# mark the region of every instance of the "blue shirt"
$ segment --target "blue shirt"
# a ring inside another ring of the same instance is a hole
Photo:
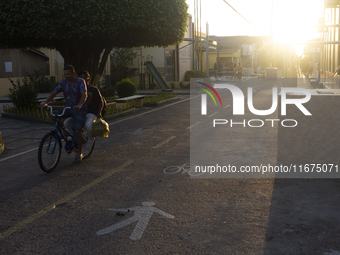
[[[81,92],[83,91],[87,91],[87,88],[85,82],[82,78],[75,78],[75,82],[74,83],[70,85],[66,79],[62,79],[55,89],[54,91],[58,94],[58,93],[63,92],[65,98],[67,103],[67,106],[72,107],[79,104],[80,100],[82,96]],[[85,111],[87,110],[87,106],[85,102],[80,110]]]

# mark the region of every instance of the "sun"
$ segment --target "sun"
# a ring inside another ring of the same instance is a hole
[[[260,35],[268,36],[272,34],[275,42],[284,43],[300,43],[312,39],[321,37],[317,32],[316,26],[319,18],[322,16],[322,0],[244,0],[240,1],[236,0],[229,0],[227,1],[233,8],[239,12],[238,14],[233,10],[222,0],[211,1],[205,0],[201,0],[202,4],[202,31],[205,32],[205,23],[209,23],[209,35],[226,36],[249,35],[251,36]],[[193,14],[194,0],[186,0],[189,5],[189,13]],[[238,15],[241,14],[244,18]]]
[[[321,37],[317,32],[316,26],[321,15],[321,5],[320,0],[294,0],[278,1],[278,0],[273,3],[274,7],[273,18],[273,36],[275,42],[286,43],[302,43],[309,40]]]

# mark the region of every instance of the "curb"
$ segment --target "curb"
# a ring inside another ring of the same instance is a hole
[[[139,92],[138,95],[149,95],[162,94],[161,92]],[[189,90],[188,92],[174,92],[178,94],[176,95],[189,95],[191,94]]]
[[[10,99],[0,99],[0,103],[11,103],[14,102]],[[47,97],[38,97],[35,99],[39,100],[44,99]]]
[[[176,98],[172,98],[164,100],[157,102],[143,103],[143,106],[146,107],[154,107],[165,104],[165,103],[169,103],[173,101],[179,100],[179,99],[177,96]]]
[[[7,113],[3,112],[1,112],[1,117],[5,118],[14,119],[22,120],[32,122],[46,124],[54,125],[52,121],[50,120],[39,119],[37,118],[24,116],[12,114]]]
[[[105,121],[113,120],[114,119],[128,115],[129,115],[134,113],[139,110],[135,108],[133,109],[132,109],[125,111],[121,113],[119,113],[105,117],[104,118]]]
[[[12,114],[1,112],[1,117],[5,118],[14,119],[32,122],[44,124],[54,125],[54,123],[50,120],[45,120],[32,117],[28,117],[19,115]],[[132,109],[119,113],[105,117],[104,118],[106,121],[114,119],[128,115],[132,114],[137,111],[139,110],[137,109]]]

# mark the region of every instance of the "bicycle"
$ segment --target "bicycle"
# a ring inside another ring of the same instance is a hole
[[[168,174],[173,174],[177,173],[181,171],[183,171],[182,174],[188,173],[191,176],[198,176],[204,174],[203,172],[196,172],[193,165],[189,164],[190,163],[186,163],[181,166],[172,166],[166,167],[163,171],[163,173]]]
[[[54,114],[57,119],[54,129],[43,137],[40,143],[38,151],[38,159],[41,169],[45,172],[49,173],[53,171],[57,166],[59,162],[61,156],[61,152],[62,144],[61,140],[62,138],[65,142],[64,148],[67,154],[69,154],[77,150],[78,146],[77,145],[75,132],[74,130],[72,136],[60,122],[60,118],[64,115],[66,109],[71,109],[71,107],[65,107],[61,115],[56,114],[58,113]],[[82,132],[83,140],[82,148],[83,154],[83,159],[89,158],[93,151],[95,143],[95,138],[90,148],[86,150],[86,145],[88,138],[87,133],[83,128]],[[52,116],[53,114],[51,105],[45,108],[50,108]]]

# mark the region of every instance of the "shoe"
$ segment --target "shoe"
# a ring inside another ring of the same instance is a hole
[[[74,161],[73,164],[77,164],[81,162],[83,157],[83,155],[82,155],[79,157],[76,156]]]

